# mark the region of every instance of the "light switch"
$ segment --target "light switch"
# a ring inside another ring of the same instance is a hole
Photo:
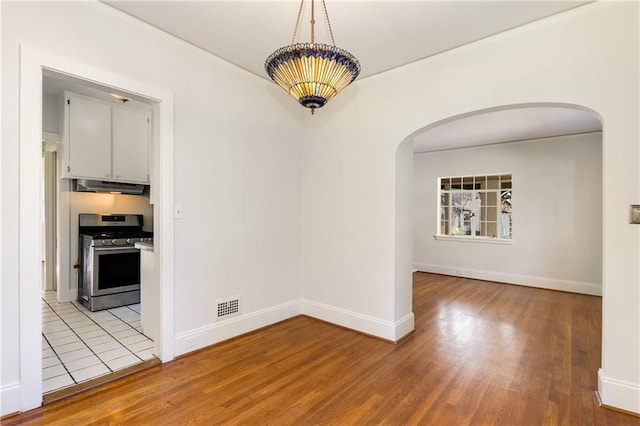
[[[176,203],[174,213],[174,218],[177,219],[182,219],[183,217],[183,210],[182,205]]]

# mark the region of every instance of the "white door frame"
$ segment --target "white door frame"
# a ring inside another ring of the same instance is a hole
[[[174,305],[173,196],[173,166],[174,128],[173,93],[108,71],[94,68],[26,46],[20,45],[19,143],[19,304],[20,410],[25,411],[42,405],[42,345],[41,341],[42,325],[41,302],[42,277],[40,272],[41,238],[40,228],[41,200],[41,170],[40,166],[42,131],[42,92],[43,70],[48,69],[99,84],[124,90],[158,102],[159,135],[153,142],[155,172],[154,191],[155,198],[154,221],[155,258],[160,290],[160,332],[156,344],[156,353],[163,363],[172,360],[174,356]]]

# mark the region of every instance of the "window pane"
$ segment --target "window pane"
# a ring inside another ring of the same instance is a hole
[[[450,179],[448,178],[441,178],[440,181],[440,189],[443,190],[449,190],[450,188]]]
[[[499,176],[488,176],[487,179],[487,189],[499,189]]]
[[[459,178],[452,178],[451,181],[451,189],[461,189],[461,185],[462,179],[458,177]]]
[[[497,226],[495,222],[490,222],[488,223],[487,224],[487,236],[493,237],[497,237]]]
[[[487,192],[487,200],[486,204],[488,207],[493,206],[497,206],[497,193],[495,192]]]
[[[444,193],[441,193],[440,204],[440,220],[443,221],[447,220],[448,218],[446,214],[446,209],[448,205],[448,194]]]
[[[512,186],[510,185],[512,184],[511,179],[511,175],[502,175],[500,178],[501,184],[500,188],[503,189],[511,189]]]
[[[471,190],[474,189],[473,184],[473,177],[467,177],[463,178],[463,189],[467,190]]]
[[[512,220],[511,216],[512,212],[512,206],[511,191],[504,191],[501,195],[501,227],[500,238],[511,238],[512,229]]]
[[[480,177],[475,177],[476,189],[480,189],[482,190],[487,188],[487,177],[485,176],[478,176]]]

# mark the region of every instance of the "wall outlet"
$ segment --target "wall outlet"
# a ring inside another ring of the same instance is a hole
[[[185,348],[187,349],[191,349],[197,347],[199,342],[199,336],[197,335],[193,336],[192,336],[185,339]]]

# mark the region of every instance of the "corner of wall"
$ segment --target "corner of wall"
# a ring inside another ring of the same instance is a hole
[[[605,407],[613,407],[634,413],[640,414],[640,384],[636,383],[631,383],[607,377],[602,369],[598,369],[598,389],[601,405]]]
[[[176,334],[174,341],[174,356],[179,356],[241,335],[276,323],[296,316],[302,314],[301,304],[301,300],[294,300],[282,304],[210,324],[206,326]]]
[[[302,313],[308,316],[353,330],[369,335],[393,342],[396,342],[409,333],[414,330],[414,316],[412,312],[395,322],[387,321],[355,312],[308,300],[303,300],[302,305]]]

